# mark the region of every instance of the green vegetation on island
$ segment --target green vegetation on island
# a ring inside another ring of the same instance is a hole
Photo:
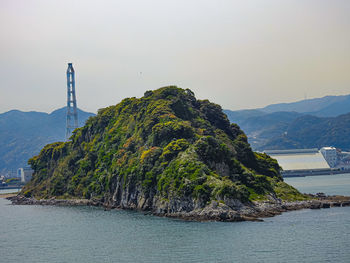
[[[192,91],[170,86],[146,92],[143,98],[127,98],[118,104],[99,110],[97,115],[88,119],[85,126],[74,131],[70,141],[53,143],[45,146],[38,155],[30,159],[29,163],[35,172],[31,181],[23,188],[22,193],[25,197],[46,198],[81,198],[101,200],[104,204],[116,207],[156,211],[166,213],[192,210],[202,208],[214,201],[232,206],[233,199],[245,204],[255,200],[279,199],[286,200],[302,200],[307,198],[290,186],[283,182],[277,161],[265,154],[253,152],[243,131],[235,124],[231,124],[219,105],[212,103],[207,100],[197,100]]]

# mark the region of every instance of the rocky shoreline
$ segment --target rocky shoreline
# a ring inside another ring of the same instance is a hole
[[[323,196],[309,195],[312,199],[305,201],[286,202],[279,200],[273,200],[261,202],[252,202],[248,204],[240,204],[233,207],[221,202],[212,201],[211,203],[203,208],[190,211],[172,212],[162,212],[156,208],[152,210],[144,210],[136,209],[153,215],[195,221],[223,221],[227,222],[250,221],[263,221],[262,218],[277,216],[284,212],[303,209],[315,209],[350,206],[350,196]],[[99,200],[89,199],[58,199],[54,198],[48,199],[42,199],[38,200],[34,198],[27,198],[20,195],[12,196],[6,198],[11,201],[13,205],[44,205],[67,206],[96,206],[103,207],[107,210],[113,209],[135,209],[129,207],[112,207],[105,204]]]

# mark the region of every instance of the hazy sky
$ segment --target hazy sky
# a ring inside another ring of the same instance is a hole
[[[96,1],[80,0],[34,1],[0,0],[0,113],[12,109],[45,111],[49,112],[66,104],[66,70],[68,62],[72,62],[76,72],[76,88],[78,107],[93,112],[100,108],[115,104],[125,97],[140,97],[147,90],[169,85],[175,85],[193,90],[198,98],[206,98],[228,109],[254,108],[273,103],[301,100],[305,95],[309,98],[350,93],[350,1],[322,0],[307,1],[271,0],[242,1],[204,0],[154,0]]]

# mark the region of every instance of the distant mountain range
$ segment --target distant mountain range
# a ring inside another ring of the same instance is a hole
[[[349,95],[333,96],[326,96],[321,98],[309,99],[295,102],[291,103],[285,103],[275,104],[269,105],[261,109],[260,110],[266,113],[280,112],[281,111],[295,112],[307,114],[320,117],[333,117],[350,112],[350,93]]]
[[[304,148],[313,147],[334,146],[346,150],[350,150],[350,139],[349,135],[350,127],[350,95],[342,96],[329,96],[290,103],[274,104],[259,109],[232,111],[228,110],[224,110],[231,122],[237,123],[247,135],[251,145],[255,150],[278,149]]]
[[[289,103],[274,104],[258,109],[242,110],[236,111],[224,110],[231,122],[237,123],[247,135],[250,143],[254,150],[303,148],[329,146],[334,146],[346,150],[350,150],[350,95],[342,96],[328,96],[321,98],[305,100]],[[25,112],[14,110],[0,114],[0,175],[26,165],[28,159],[37,154],[45,144],[65,140],[66,112],[65,107],[48,114],[43,112]],[[78,110],[79,126],[83,126],[85,122],[93,113]]]
[[[66,107],[63,107],[50,113],[50,114],[42,112],[24,112],[17,110],[13,110],[0,114],[0,174],[4,174],[8,172],[15,171],[16,169],[27,165],[27,160],[34,155],[38,154],[42,147],[49,143],[65,140],[66,118]],[[78,113],[79,127],[83,126],[85,122],[89,117],[95,114],[87,112],[78,109]]]

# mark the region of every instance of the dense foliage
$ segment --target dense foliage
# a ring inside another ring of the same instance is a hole
[[[308,148],[320,148],[326,146],[333,146],[342,149],[346,151],[350,150],[350,141],[347,135],[350,131],[350,113],[345,114],[334,117],[318,117],[310,115],[305,115],[294,112],[284,112],[264,113],[260,111],[253,110],[247,111],[238,111],[234,112],[225,110],[225,111],[232,122],[238,123],[241,128],[246,132],[250,143],[253,148],[261,151],[269,149],[285,149]]]
[[[286,133],[282,136],[276,138],[268,142],[269,148],[276,147],[275,145],[280,145],[286,148],[286,146],[292,145],[296,148],[310,148],[315,147],[320,148],[324,146],[333,146],[346,151],[350,150],[350,140],[348,135],[350,132],[350,113],[336,117],[328,118],[322,118],[311,116],[306,116],[298,118],[289,125]]]
[[[75,130],[69,142],[60,142],[46,145],[39,154],[28,161],[35,171],[32,181],[21,191],[27,196],[46,198],[54,196],[68,198],[74,197],[85,198],[118,199],[118,195],[125,193],[141,192],[145,198],[157,197],[165,202],[175,198],[188,197],[205,202],[211,200],[238,199],[244,202],[251,200],[264,198],[267,194],[279,197],[288,196],[282,187],[294,190],[284,183],[280,175],[278,163],[265,154],[254,153],[247,142],[247,138],[237,125],[230,123],[220,106],[205,100],[197,100],[192,91],[171,86],[152,91],[147,91],[142,98],[127,98],[115,106],[100,109],[97,116],[89,118],[84,127]],[[115,191],[120,188],[124,191]]]

